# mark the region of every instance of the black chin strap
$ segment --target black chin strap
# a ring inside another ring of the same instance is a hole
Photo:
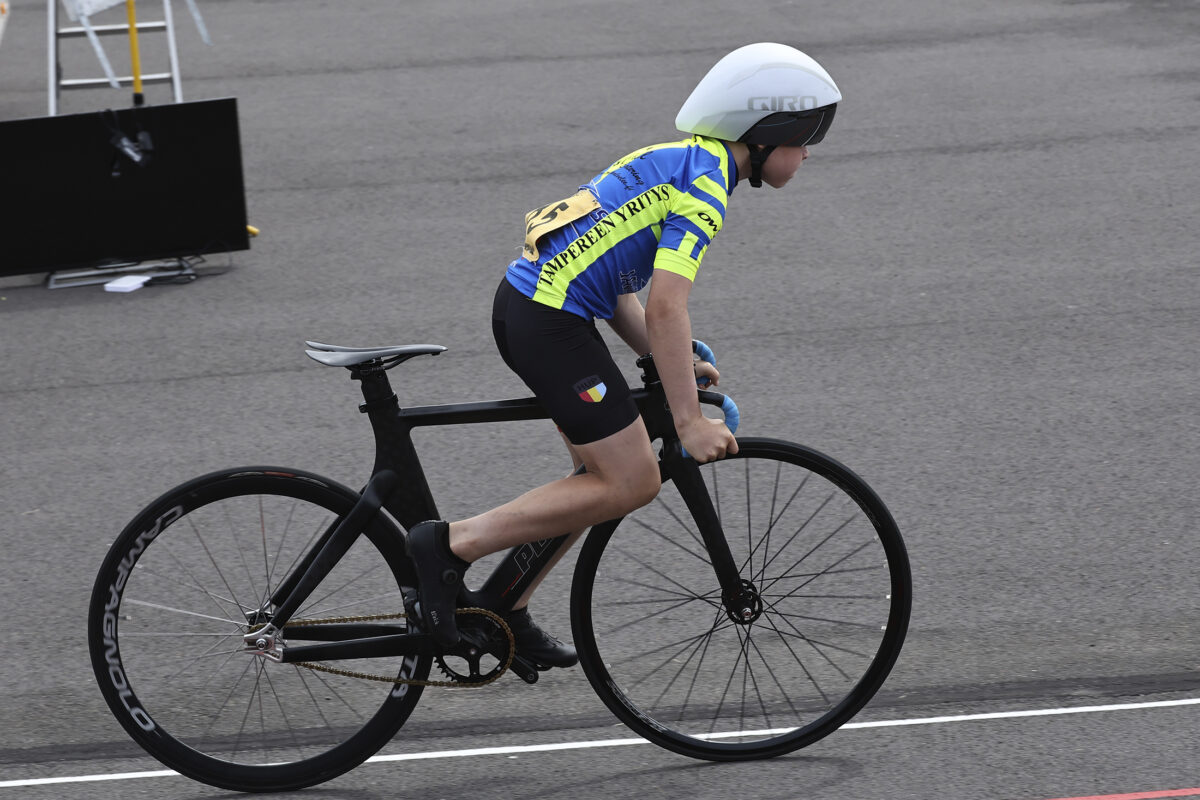
[[[768,157],[775,148],[775,146],[760,146],[750,145],[749,155],[750,159],[751,173],[749,177],[751,186],[756,188],[762,186],[762,167]]]

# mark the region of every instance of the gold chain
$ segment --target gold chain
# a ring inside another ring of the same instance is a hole
[[[515,640],[511,630],[504,619],[494,612],[481,608],[462,608],[457,610],[457,614],[471,614],[482,615],[497,624],[507,637],[508,643],[508,655],[504,663],[496,673],[484,681],[474,682],[417,680],[383,676],[336,668],[310,662],[295,662],[294,666],[341,676],[388,683],[432,687],[463,688],[476,688],[488,685],[501,677],[510,667],[515,650]],[[407,616],[402,613],[299,620],[292,620],[285,624],[284,629],[290,626],[298,627],[340,623],[369,622],[393,619],[403,619]]]

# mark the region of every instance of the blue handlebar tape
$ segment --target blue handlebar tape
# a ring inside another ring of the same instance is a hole
[[[721,408],[725,418],[725,423],[731,432],[735,434],[740,422],[740,412],[734,401],[729,397],[725,395]]]
[[[699,340],[693,340],[693,352],[703,361],[705,361],[715,366],[715,356],[712,350],[703,342]],[[699,388],[708,388],[711,382],[706,379],[697,379],[696,383]]]

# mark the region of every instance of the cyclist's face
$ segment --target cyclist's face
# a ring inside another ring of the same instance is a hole
[[[781,146],[774,149],[764,163],[762,175],[764,183],[779,189],[790,181],[805,159],[810,155],[807,146]]]

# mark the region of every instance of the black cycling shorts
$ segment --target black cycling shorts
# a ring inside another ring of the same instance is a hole
[[[525,382],[569,440],[575,444],[587,444],[621,431],[639,416],[625,379],[615,363],[594,322],[570,312],[555,309],[527,298],[504,279],[496,292],[493,310],[493,331],[498,348],[506,364]]]

